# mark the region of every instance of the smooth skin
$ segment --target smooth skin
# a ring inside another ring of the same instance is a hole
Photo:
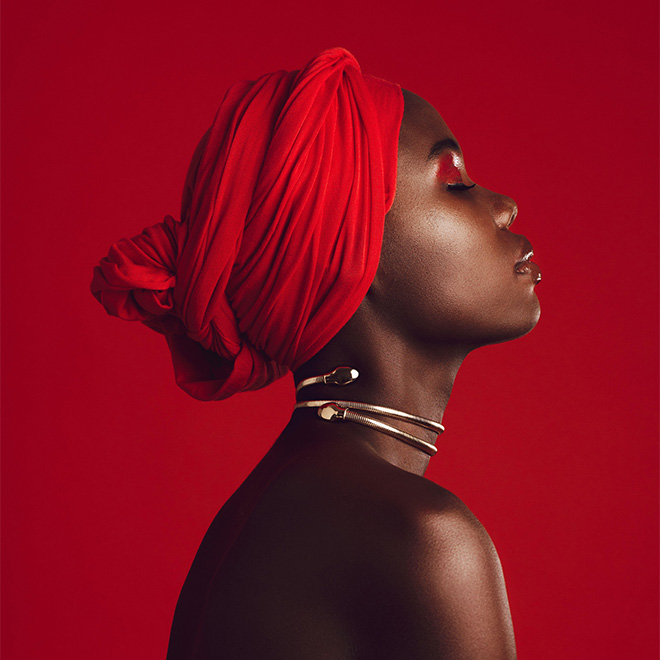
[[[172,626],[168,659],[304,660],[513,660],[517,654],[501,564],[488,534],[467,507],[450,492],[422,477],[430,459],[426,454],[384,434],[355,424],[331,424],[318,419],[314,410],[297,410],[273,447],[218,514],[204,538],[182,590]],[[301,391],[301,399],[346,398],[380,404],[441,421],[458,369],[466,355],[477,347],[516,338],[530,331],[539,319],[539,305],[534,290],[536,274],[516,272],[516,263],[530,247],[526,239],[509,230],[518,209],[512,199],[473,185],[465,171],[460,148],[445,141],[455,139],[436,110],[421,98],[404,90],[405,108],[399,143],[396,198],[387,218],[378,274],[360,308],[333,340],[294,374],[296,382],[346,364],[357,368],[361,375],[350,387],[314,386]],[[397,422],[398,426],[435,444],[435,434]]]

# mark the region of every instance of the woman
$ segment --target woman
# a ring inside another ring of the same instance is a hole
[[[480,346],[516,338],[532,330],[540,314],[534,287],[540,278],[527,239],[509,230],[517,212],[514,201],[476,185],[467,177],[460,147],[437,111],[419,96],[363,75],[349,52],[332,48],[297,72],[280,72],[232,88],[193,158],[184,195],[181,224],[171,218],[129,241],[120,241],[96,270],[92,290],[111,313],[142,321],[167,335],[178,383],[194,396],[210,400],[260,386],[293,369],[299,404],[274,446],[216,516],[200,547],[178,600],[167,658],[322,658],[511,659],[516,653],[503,576],[495,549],[483,527],[456,496],[424,478],[456,373],[467,353]]]

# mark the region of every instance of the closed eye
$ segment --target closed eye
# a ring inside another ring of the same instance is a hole
[[[470,185],[467,185],[461,182],[457,183],[447,184],[447,188],[452,191],[458,191],[456,192],[468,190],[476,186],[476,182]]]

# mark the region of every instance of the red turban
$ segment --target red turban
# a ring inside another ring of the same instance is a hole
[[[322,53],[299,71],[280,71],[233,85],[226,94],[213,123],[195,151],[185,184],[180,222],[170,216],[131,239],[119,240],[94,270],[91,291],[109,313],[127,320],[138,320],[165,335],[172,354],[177,384],[200,400],[222,399],[240,391],[260,388],[310,359],[341,329],[358,308],[374,278],[380,255],[384,218],[394,199],[399,128],[403,112],[403,97],[399,86],[362,74],[353,55],[337,47]]]

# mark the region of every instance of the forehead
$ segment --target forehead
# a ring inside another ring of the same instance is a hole
[[[449,128],[436,109],[429,103],[419,96],[407,90],[402,90],[404,98],[404,111],[399,140],[399,158],[428,156],[429,151],[436,142],[446,139],[455,139]]]

